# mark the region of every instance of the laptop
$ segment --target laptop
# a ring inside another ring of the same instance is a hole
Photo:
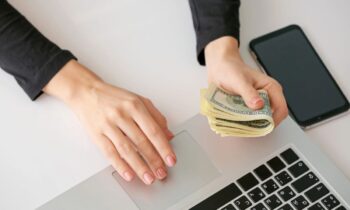
[[[177,154],[178,162],[176,166],[169,169],[169,174],[165,181],[158,181],[148,187],[138,180],[128,183],[118,176],[111,166],[107,168],[43,205],[37,210],[158,210],[171,209],[210,210],[214,209],[227,210],[298,210],[306,209],[313,210],[339,210],[350,209],[350,183],[342,173],[317,146],[312,143],[292,119],[288,118],[270,134],[264,137],[254,138],[220,137],[210,130],[206,118],[198,114],[173,130],[176,135],[171,142]]]

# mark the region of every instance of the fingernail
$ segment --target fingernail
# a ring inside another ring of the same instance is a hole
[[[173,167],[175,165],[176,161],[175,157],[172,155],[168,155],[166,158],[167,164],[169,167]]]
[[[125,180],[129,182],[130,181],[133,179],[133,176],[130,172],[126,171],[126,173],[125,171],[123,175]]]
[[[153,183],[154,179],[152,175],[147,172],[144,174],[144,180],[147,185],[149,185]]]
[[[174,135],[169,129],[165,129],[166,134],[170,140],[171,139],[175,136]]]
[[[259,97],[256,97],[251,100],[251,101],[253,105],[257,105],[262,102],[264,101]]]
[[[167,173],[166,172],[163,168],[160,168],[156,171],[158,178],[162,179],[166,177]]]

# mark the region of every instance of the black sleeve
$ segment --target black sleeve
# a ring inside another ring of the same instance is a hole
[[[51,79],[66,63],[72,59],[77,59],[69,51],[63,50],[43,36],[31,23],[9,4],[4,0],[0,0],[0,67],[10,74],[13,75],[18,83],[24,90],[29,97],[34,100],[42,93],[42,89]]]
[[[197,57],[198,61],[201,65],[205,65],[204,49],[208,43],[214,40],[223,36],[231,36],[235,38],[239,41],[239,12],[240,0],[189,0],[190,5],[191,9],[194,26],[196,34],[197,46]]]

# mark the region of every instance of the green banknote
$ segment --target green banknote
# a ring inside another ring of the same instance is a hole
[[[246,106],[241,96],[231,95],[222,90],[214,85],[210,85],[208,89],[201,89],[201,113],[206,116],[207,116],[211,129],[222,136],[229,136],[252,137],[263,136],[271,132],[274,127],[268,94],[265,90],[259,90],[259,94],[264,101],[264,107],[258,110],[253,110]]]

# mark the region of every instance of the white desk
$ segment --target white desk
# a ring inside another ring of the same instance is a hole
[[[56,1],[34,0],[30,1],[12,0],[13,4],[46,35],[61,46],[71,50],[81,61],[111,83],[121,86],[151,98],[154,102],[167,117],[171,126],[178,124],[198,112],[199,98],[199,89],[206,86],[206,70],[198,66],[195,57],[195,41],[189,7],[187,1],[153,0],[144,1],[134,0],[120,0],[116,1],[106,0],[66,0]],[[109,164],[90,140],[73,114],[62,104],[56,100],[44,95],[34,103],[29,100],[9,75],[0,72],[0,129],[0,209],[13,210],[32,209],[61,193],[107,166]],[[350,14],[350,1],[345,0],[329,1],[325,0],[293,1],[269,0],[260,1],[252,0],[242,0],[241,15],[241,51],[245,60],[252,65],[256,66],[248,53],[248,43],[252,38],[292,23],[301,25],[346,95],[350,99],[350,81],[349,72],[350,61],[348,57],[350,30],[349,24]],[[323,148],[339,168],[350,178],[350,138],[349,134],[350,122],[350,115],[341,118],[306,132],[313,142]]]

